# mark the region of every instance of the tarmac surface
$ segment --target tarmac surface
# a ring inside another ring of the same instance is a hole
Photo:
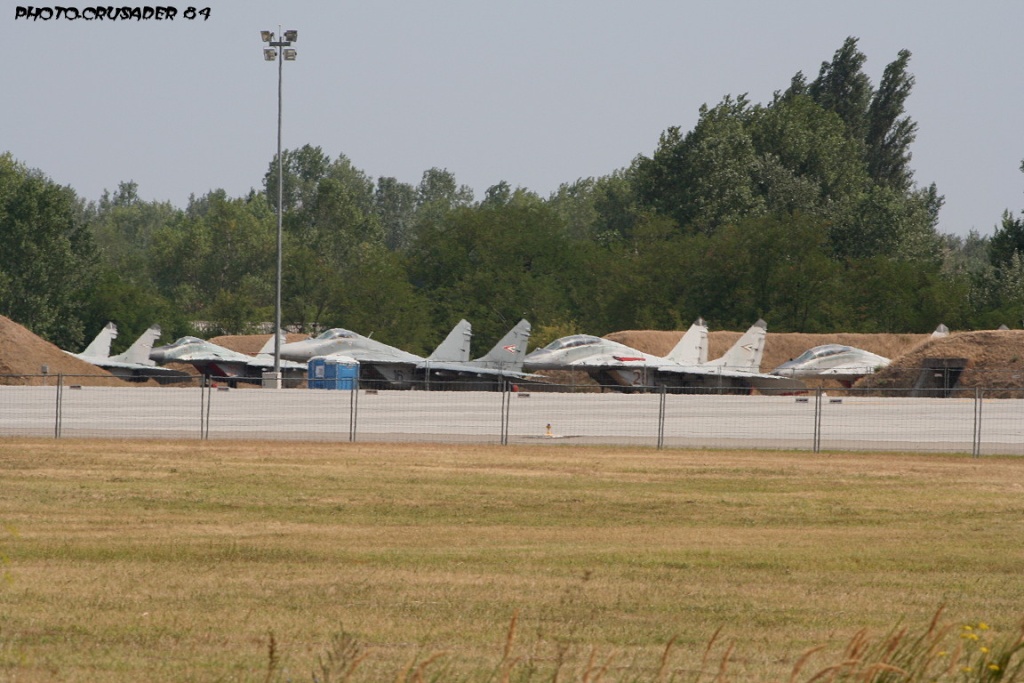
[[[433,442],[605,444],[655,447],[871,450],[1024,455],[1024,400],[855,396],[792,397],[594,393],[512,393],[456,391],[354,391],[238,389],[0,386],[0,436],[32,436],[73,438],[232,439],[336,441],[429,441]]]

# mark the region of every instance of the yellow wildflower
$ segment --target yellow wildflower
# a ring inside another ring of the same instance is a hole
[[[993,671],[999,671],[1000,669],[999,665],[995,663],[988,664],[988,668]]]
[[[981,630],[988,630],[989,626],[984,622],[979,622],[978,627]]]

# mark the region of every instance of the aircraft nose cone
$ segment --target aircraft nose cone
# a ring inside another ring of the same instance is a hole
[[[782,376],[795,376],[795,366],[792,364],[787,362],[782,364],[771,371],[771,374]]]
[[[310,346],[306,341],[294,342],[284,344],[280,346],[280,356],[285,359],[292,361],[301,362],[308,360],[312,355]]]
[[[150,360],[151,360],[159,364],[162,364],[167,361],[167,351],[165,347],[156,347],[151,349],[149,356]]]
[[[550,353],[541,349],[539,349],[532,352],[525,357],[523,363],[524,368],[541,369],[550,369],[554,367]]]

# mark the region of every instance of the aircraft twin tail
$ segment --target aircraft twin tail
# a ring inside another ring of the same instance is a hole
[[[118,337],[118,329],[115,323],[109,321],[81,353],[67,353],[103,369],[120,378],[132,381],[142,381],[152,378],[163,381],[186,378],[186,373],[158,366],[150,357],[153,344],[161,336],[161,327],[155,323],[142,333],[124,353],[110,357],[111,342]]]

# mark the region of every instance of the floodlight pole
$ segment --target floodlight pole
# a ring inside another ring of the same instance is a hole
[[[270,61],[275,59],[278,63],[278,103],[277,136],[278,188],[276,246],[276,268],[274,334],[274,388],[281,388],[282,384],[280,346],[281,348],[280,332],[282,328],[281,302],[282,282],[282,243],[283,221],[283,173],[282,140],[283,84],[283,60],[293,61],[297,55],[295,50],[288,49],[297,39],[297,31],[290,30],[281,34],[286,40],[275,41],[273,32],[261,31],[262,40],[270,47],[264,49],[265,60]]]

